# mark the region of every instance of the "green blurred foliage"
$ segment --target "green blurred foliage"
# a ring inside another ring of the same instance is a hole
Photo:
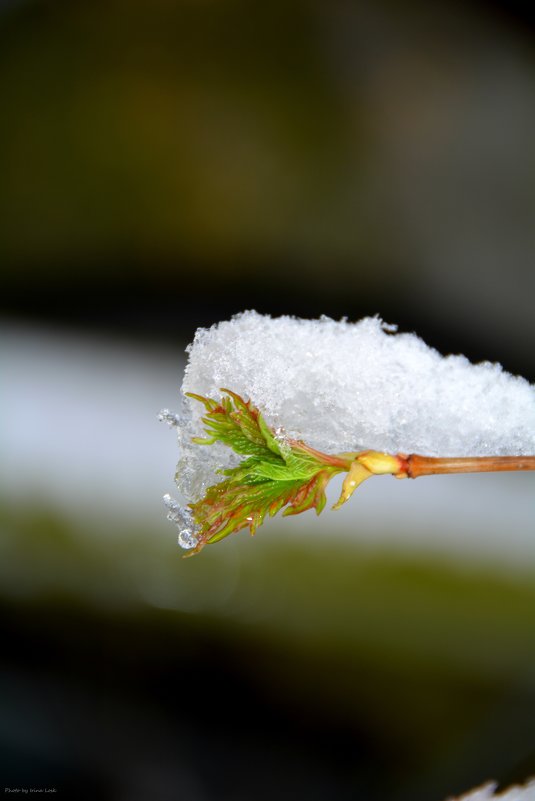
[[[200,696],[225,693],[219,681],[251,684],[259,698],[271,700],[290,719],[319,720],[325,736],[339,737],[346,726],[348,743],[359,734],[367,744],[367,765],[372,774],[386,760],[388,775],[375,775],[371,783],[394,799],[439,797],[455,787],[461,789],[490,776],[504,776],[535,741],[535,576],[509,577],[489,569],[461,567],[431,558],[369,548],[307,540],[305,532],[290,542],[273,532],[259,533],[255,538],[237,537],[192,559],[182,560],[170,540],[144,527],[122,533],[116,523],[76,526],[52,513],[26,512],[3,506],[1,523],[4,531],[0,577],[4,610],[16,602],[15,621],[25,608],[37,622],[50,607],[55,622],[40,622],[41,637],[51,637],[51,654],[66,647],[69,661],[76,660],[78,635],[72,640],[69,621],[82,615],[87,641],[106,654],[110,671],[134,649],[138,675],[144,660],[167,658],[179,691],[182,681],[196,688],[201,719],[209,718]],[[224,653],[206,665],[202,654],[208,647]],[[117,627],[123,633],[98,645],[108,627]],[[366,768],[354,757],[355,780]],[[144,705],[146,690],[138,688],[139,702]],[[93,693],[91,677],[84,679],[88,693]],[[170,681],[163,663],[161,681]],[[258,747],[258,735],[253,735],[250,748]],[[28,645],[37,637],[29,628]]]
[[[260,533],[253,540],[243,535],[185,561],[173,543],[143,528],[122,534],[112,522],[92,536],[90,527],[80,530],[53,514],[8,512],[4,506],[1,517],[3,530],[1,582],[3,597],[64,600],[98,607],[124,609],[151,606],[192,612],[254,628],[256,637],[351,664],[364,660],[389,666],[408,674],[460,677],[483,682],[521,681],[535,687],[535,577],[506,576],[489,568],[456,566],[441,560],[339,542],[334,547],[302,535],[294,542],[283,541],[280,534]],[[346,692],[347,687],[325,687],[328,693]]]

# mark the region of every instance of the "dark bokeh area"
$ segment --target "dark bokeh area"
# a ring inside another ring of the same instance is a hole
[[[0,264],[1,397],[0,582],[0,780],[2,788],[55,788],[57,799],[236,801],[287,799],[346,801],[441,801],[491,778],[507,784],[535,775],[535,511],[531,476],[463,480],[363,494],[345,517],[268,523],[253,541],[240,534],[191,560],[181,560],[159,499],[172,488],[176,443],[154,420],[159,408],[176,404],[186,346],[197,330],[251,307],[262,313],[356,319],[375,313],[442,351],[496,362],[534,382],[535,212],[535,16],[531,3],[346,1],[247,4],[239,0],[112,0],[106,3],[12,0],[0,4]]]
[[[376,312],[428,337],[437,347],[501,361],[514,370],[534,375],[530,343],[533,287],[533,16],[523,4],[269,3],[250,8],[247,3],[116,1],[108,4],[13,2],[3,12],[0,80],[4,122],[0,134],[3,189],[0,201],[0,254],[9,291],[1,302],[7,312],[111,327],[172,335],[181,319],[187,336],[200,320],[206,323],[253,305],[263,312],[357,317]]]

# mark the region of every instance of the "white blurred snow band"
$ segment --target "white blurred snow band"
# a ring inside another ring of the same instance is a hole
[[[0,345],[2,420],[0,427],[0,502],[17,503],[24,507],[42,503],[58,510],[95,536],[94,519],[107,519],[106,534],[128,535],[129,527],[147,523],[166,542],[169,538],[169,525],[162,514],[161,493],[173,490],[172,474],[176,459],[176,443],[168,430],[156,421],[156,414],[163,404],[175,410],[183,368],[183,343],[174,343],[175,348],[141,347],[106,339],[78,336],[35,326],[25,326],[0,323]],[[432,477],[415,481],[379,480],[367,482],[357,497],[338,512],[317,517],[310,513],[290,519],[274,519],[262,535],[276,537],[281,531],[287,538],[290,528],[297,538],[324,537],[326,533],[335,540],[447,554],[463,563],[489,560],[499,567],[532,570],[535,563],[533,477],[532,473]],[[227,377],[216,375],[196,389],[204,391]],[[333,504],[340,489],[335,479],[328,498]],[[291,352],[292,342],[280,344]]]

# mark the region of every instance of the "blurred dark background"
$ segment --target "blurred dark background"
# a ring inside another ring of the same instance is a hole
[[[269,523],[253,542],[243,534],[182,562],[159,498],[172,487],[176,449],[173,436],[155,422],[159,407],[176,405],[187,345],[196,330],[250,307],[266,313],[357,318],[377,313],[444,352],[501,362],[507,370],[535,381],[535,270],[535,12],[528,2],[307,1],[252,4],[227,0],[118,0],[85,2],[6,0],[0,3],[0,298],[1,368],[0,608],[2,651],[0,666],[0,781],[3,787],[57,788],[57,798],[168,801],[317,800],[439,801],[492,777],[506,784],[535,774],[535,514],[533,477],[525,475],[422,479],[423,488],[389,481],[364,492],[343,515]]]

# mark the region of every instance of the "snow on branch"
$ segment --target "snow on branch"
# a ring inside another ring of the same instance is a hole
[[[378,318],[365,318],[356,324],[328,319],[304,320],[291,317],[272,318],[249,311],[206,329],[199,329],[188,349],[189,359],[182,387],[182,405],[177,414],[165,410],[160,418],[177,429],[181,454],[177,469],[177,484],[197,531],[182,529],[182,545],[196,550],[248,524],[253,532],[267,514],[286,506],[286,513],[324,507],[324,487],[331,475],[342,470],[348,471],[345,501],[360,482],[372,474],[389,473],[401,477],[453,471],[463,460],[450,460],[448,469],[425,467],[389,461],[406,453],[433,457],[526,457],[520,466],[493,466],[489,458],[485,469],[534,469],[530,461],[535,453],[535,389],[525,379],[507,374],[500,365],[487,362],[474,365],[461,355],[442,356],[413,334],[396,334],[396,326],[386,325]],[[339,462],[327,465],[329,455]]]

